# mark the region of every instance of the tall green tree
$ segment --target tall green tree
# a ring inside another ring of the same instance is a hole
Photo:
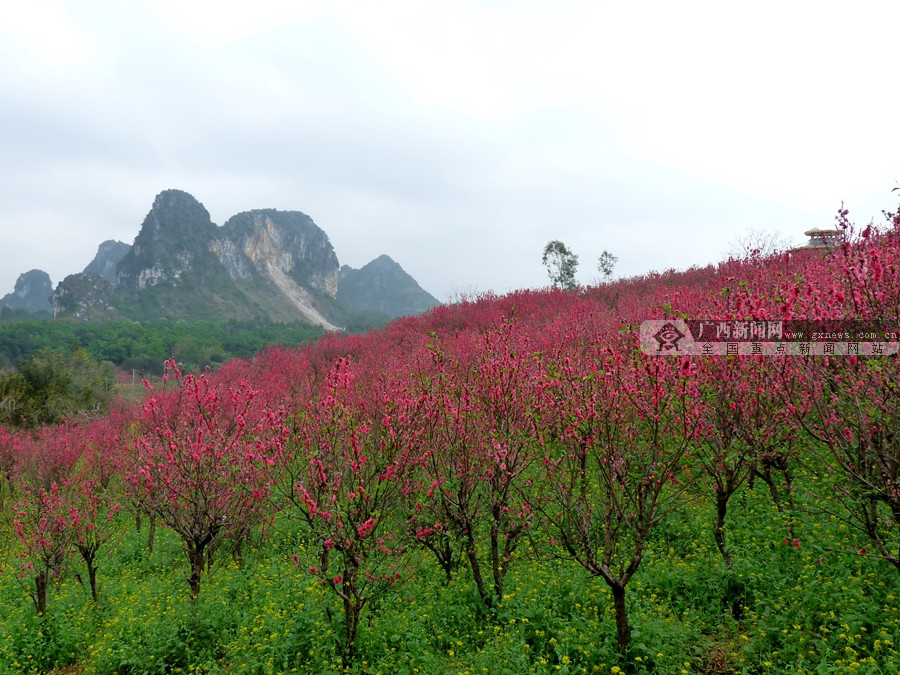
[[[618,257],[605,249],[598,258],[598,270],[601,275],[603,280],[608,282],[611,278],[614,270],[615,265],[618,261]]]
[[[577,287],[575,276],[578,264],[578,256],[569,250],[564,243],[558,240],[552,240],[546,245],[543,252],[542,262],[547,269],[551,284],[554,288],[573,289]]]
[[[94,360],[83,347],[74,347],[64,350],[53,350],[46,348],[21,362],[17,370],[0,376],[0,424],[16,427],[32,428],[70,418],[85,412],[92,413],[105,411],[114,394],[114,377],[112,365]]]

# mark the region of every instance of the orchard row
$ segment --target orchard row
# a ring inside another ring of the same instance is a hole
[[[271,528],[278,517],[300,521],[314,555],[292,558],[337,595],[344,609],[340,648],[344,663],[352,663],[357,632],[368,603],[406,580],[412,553],[426,553],[449,581],[464,565],[484,606],[503,602],[505,578],[523,550],[546,545],[606,582],[613,598],[619,651],[628,652],[630,633],[625,591],[642,562],[652,532],[690,495],[703,495],[714,515],[711,536],[727,567],[735,562],[727,535],[729,501],[752,479],[766,482],[777,509],[789,509],[794,499],[791,472],[802,463],[831,477],[811,502],[859,531],[877,554],[900,571],[900,371],[896,357],[649,356],[638,348],[638,326],[647,319],[707,318],[721,320],[858,319],[900,324],[900,214],[892,216],[892,230],[878,233],[872,225],[856,236],[841,212],[846,242],[827,254],[810,250],[622,281],[580,291],[526,291],[447,306],[363,336],[327,336],[307,348],[267,350],[251,360],[230,362],[214,373],[189,374],[169,360],[161,387],[150,389],[140,405],[118,407],[102,419],[70,422],[33,432],[0,430],[0,467],[7,479],[2,497],[19,562],[15,572],[40,613],[46,613],[49,582],[80,557],[94,600],[98,600],[99,555],[121,531],[123,513],[172,530],[182,541],[192,602],[226,547],[237,551],[253,530]]]

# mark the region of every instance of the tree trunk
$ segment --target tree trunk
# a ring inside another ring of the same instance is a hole
[[[726,546],[724,529],[727,510],[728,495],[726,493],[719,491],[716,496],[716,520],[714,528],[714,536],[717,547],[725,562],[727,568],[731,568],[733,564],[733,558]]]
[[[79,545],[78,547],[87,568],[92,599],[95,604],[99,602],[99,591],[97,583],[97,574],[98,566],[94,566],[94,562],[96,557],[96,551],[87,546],[83,546]]]
[[[89,582],[91,590],[93,602],[96,604],[99,603],[99,591],[97,581],[97,567],[90,562],[88,565]]]
[[[205,544],[194,542],[186,542],[186,550],[189,561],[191,572],[187,580],[190,588],[191,599],[190,597],[191,606],[195,604],[199,593],[201,580],[205,559]]]
[[[442,534],[440,540],[435,543],[425,540],[422,542],[434,555],[444,573],[445,579],[445,585],[449,585],[452,580],[452,576],[454,565],[452,542],[447,537]]]
[[[358,629],[361,611],[361,604],[351,596],[347,596],[343,598],[345,624],[344,639],[342,647],[343,666],[347,668],[351,667],[355,659],[355,641]]]
[[[151,513],[149,517],[148,537],[147,542],[147,547],[148,553],[152,554],[154,546],[155,539],[156,523],[156,515]]]
[[[773,503],[778,511],[782,512],[782,508],[779,491],[769,470],[757,471],[755,472],[766,484],[769,490]]]
[[[756,471],[756,474],[767,484],[774,504],[779,513],[785,514],[779,490],[773,477],[771,471],[767,469],[762,472]],[[793,509],[793,488],[790,473],[786,467],[780,470],[785,479],[785,488],[787,495],[788,505],[791,510]],[[793,515],[787,519],[787,528],[790,538],[794,537]]]
[[[794,490],[791,475],[789,470],[790,469],[786,468],[781,471],[784,477],[785,485],[785,489],[787,496],[788,506],[792,511],[794,507]]]
[[[344,670],[350,670],[356,658],[355,641],[357,636],[362,610],[366,602],[366,598],[361,596],[359,592],[357,575],[358,568],[345,566],[340,591],[336,586],[334,587],[342,601],[344,614],[344,631],[343,640],[338,640],[338,646],[342,657]]]
[[[502,599],[503,595],[504,562],[501,558],[499,539],[499,523],[498,518],[499,514],[495,513],[495,517],[490,531],[491,549],[491,561],[493,580],[493,592],[498,601]]]
[[[485,605],[492,606],[492,596],[487,592],[481,570],[477,555],[476,545],[471,532],[467,532],[466,554],[470,564],[478,593]]]
[[[47,606],[47,589],[49,582],[48,572],[42,571],[35,576],[35,594],[33,598],[37,615],[45,615]]]
[[[614,584],[611,588],[613,596],[615,613],[617,636],[617,645],[619,653],[623,656],[627,654],[630,638],[630,630],[625,599],[625,587],[619,584]]]

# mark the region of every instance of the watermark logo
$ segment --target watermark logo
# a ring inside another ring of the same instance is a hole
[[[900,327],[889,322],[824,320],[757,321],[701,319],[682,320],[645,320],[641,325],[640,338],[642,351],[650,355],[747,356],[891,356],[900,353]]]
[[[677,350],[679,348],[677,343],[685,337],[685,333],[678,329],[676,325],[667,320],[652,337],[658,342],[657,352],[664,350]]]

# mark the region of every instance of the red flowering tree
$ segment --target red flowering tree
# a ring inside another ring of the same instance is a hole
[[[531,526],[530,494],[533,485],[529,471],[536,455],[539,434],[534,417],[534,402],[542,387],[537,377],[539,357],[524,330],[515,321],[507,321],[479,335],[467,335],[447,342],[445,352],[436,345],[431,346],[435,372],[430,378],[419,378],[427,387],[423,405],[427,406],[425,484],[415,511],[419,537],[435,554],[449,580],[453,564],[453,551],[459,547],[470,567],[478,595],[488,607],[502,599],[504,582],[517,547]]]
[[[46,611],[46,595],[48,582],[61,573],[68,553],[77,549],[86,564],[91,596],[96,602],[99,598],[97,553],[114,534],[113,518],[120,508],[110,488],[112,478],[111,469],[117,465],[113,458],[118,450],[118,418],[114,416],[90,423],[78,424],[68,422],[42,428],[35,432],[22,432],[16,443],[17,463],[15,479],[22,497],[14,506],[14,530],[23,547],[20,579],[32,579],[34,588],[29,590],[39,614]]]
[[[79,437],[81,429],[70,422],[55,426],[43,427],[34,432],[22,432],[15,445],[17,453],[15,474],[16,492],[20,497],[13,506],[13,530],[22,546],[19,579],[27,588],[38,614],[47,612],[47,591],[50,582],[62,573],[67,555],[72,548],[73,534],[70,517],[71,503],[71,475],[80,459]]]
[[[66,486],[54,483],[46,488],[23,487],[23,497],[13,507],[14,512],[13,529],[22,546],[19,580],[24,583],[33,601],[36,612],[41,615],[47,612],[47,592],[50,582],[62,573],[66,557],[71,548],[72,532],[70,525]]]
[[[94,602],[99,602],[98,565],[98,553],[117,533],[117,515],[121,508],[119,501],[121,496],[120,473],[125,452],[124,425],[128,419],[122,410],[115,409],[107,416],[84,426],[77,442],[81,449],[81,460],[68,480],[70,509],[69,516],[74,546],[81,556],[87,571],[90,593]]]
[[[900,571],[900,361],[897,356],[850,356],[799,357],[790,378],[785,378],[785,403],[795,414],[802,427],[816,442],[827,476],[835,477],[831,491],[817,496],[820,507],[867,537],[880,556]],[[861,343],[895,341],[900,328],[900,242],[894,214],[887,214],[892,228],[882,233],[872,224],[855,236],[845,208],[838,213],[838,226],[847,231],[843,243],[821,262],[807,264],[802,278],[784,294],[790,298],[789,312],[810,319],[840,319],[872,322],[862,331],[872,334],[882,330],[895,335],[870,338],[855,336],[849,341]]]
[[[19,436],[21,442],[16,449],[18,454],[14,474],[14,482],[19,486],[25,486],[35,489],[48,489],[53,485],[63,485],[72,474],[82,458],[83,447],[81,441],[84,428],[72,422],[63,422],[59,424],[41,427],[34,431],[23,431]]]
[[[737,356],[733,357],[712,357],[695,361],[704,415],[703,434],[695,445],[694,465],[701,469],[706,479],[696,481],[695,486],[711,496],[715,511],[713,534],[716,545],[727,567],[733,566],[733,556],[726,543],[726,519],[730,499],[742,486],[757,475],[763,478],[773,492],[775,503],[779,506],[777,485],[772,477],[773,470],[782,469],[787,475],[787,466],[778,462],[788,456],[793,434],[791,419],[781,412],[778,370],[784,367],[783,360],[766,357]]]
[[[296,413],[294,420],[296,439],[287,451],[279,482],[279,492],[306,526],[318,555],[310,570],[341,599],[345,628],[337,643],[346,667],[355,660],[355,641],[362,613],[368,602],[393,586],[402,576],[406,550],[412,534],[400,508],[417,462],[416,401],[411,398],[401,381],[391,376],[392,369],[385,363],[381,371],[355,371],[348,358],[339,358],[321,386]],[[300,565],[300,556],[294,556],[294,563]]]
[[[14,473],[16,465],[16,457],[22,453],[17,449],[22,441],[22,436],[21,432],[13,432],[9,430],[4,426],[0,426],[0,508],[3,508],[7,493],[12,495],[14,490]]]
[[[545,436],[543,499],[536,503],[551,533],[565,552],[592,575],[601,577],[612,591],[619,652],[627,653],[630,634],[625,589],[641,564],[649,534],[679,502],[689,476],[689,449],[701,436],[701,407],[695,372],[689,359],[647,356],[637,351],[636,340],[608,335],[598,336],[579,351],[551,365],[544,376],[554,395],[541,411]]]
[[[840,477],[827,497],[838,500],[844,511],[838,514],[845,522],[866,535],[883,558],[900,571],[900,427],[900,388],[895,359],[865,359],[850,357],[813,395],[810,412],[803,420],[804,428],[826,448]]]
[[[173,360],[166,363],[166,380],[176,383],[173,391],[154,393],[146,400],[140,422],[140,434],[134,446],[133,465],[127,476],[133,493],[147,509],[181,538],[190,569],[188,580],[192,604],[199,594],[204,565],[210,566],[207,554],[225,537],[244,534],[266,511],[271,480],[271,470],[280,451],[283,435],[282,412],[257,403],[257,392],[245,381],[228,388],[220,388],[208,373],[198,376],[183,373]]]
[[[70,489],[69,525],[73,544],[83,559],[87,570],[90,593],[94,602],[99,602],[99,588],[97,574],[99,568],[97,555],[103,547],[116,533],[114,520],[120,509],[120,504],[109,501],[109,494],[97,479],[85,476],[75,477]]]

